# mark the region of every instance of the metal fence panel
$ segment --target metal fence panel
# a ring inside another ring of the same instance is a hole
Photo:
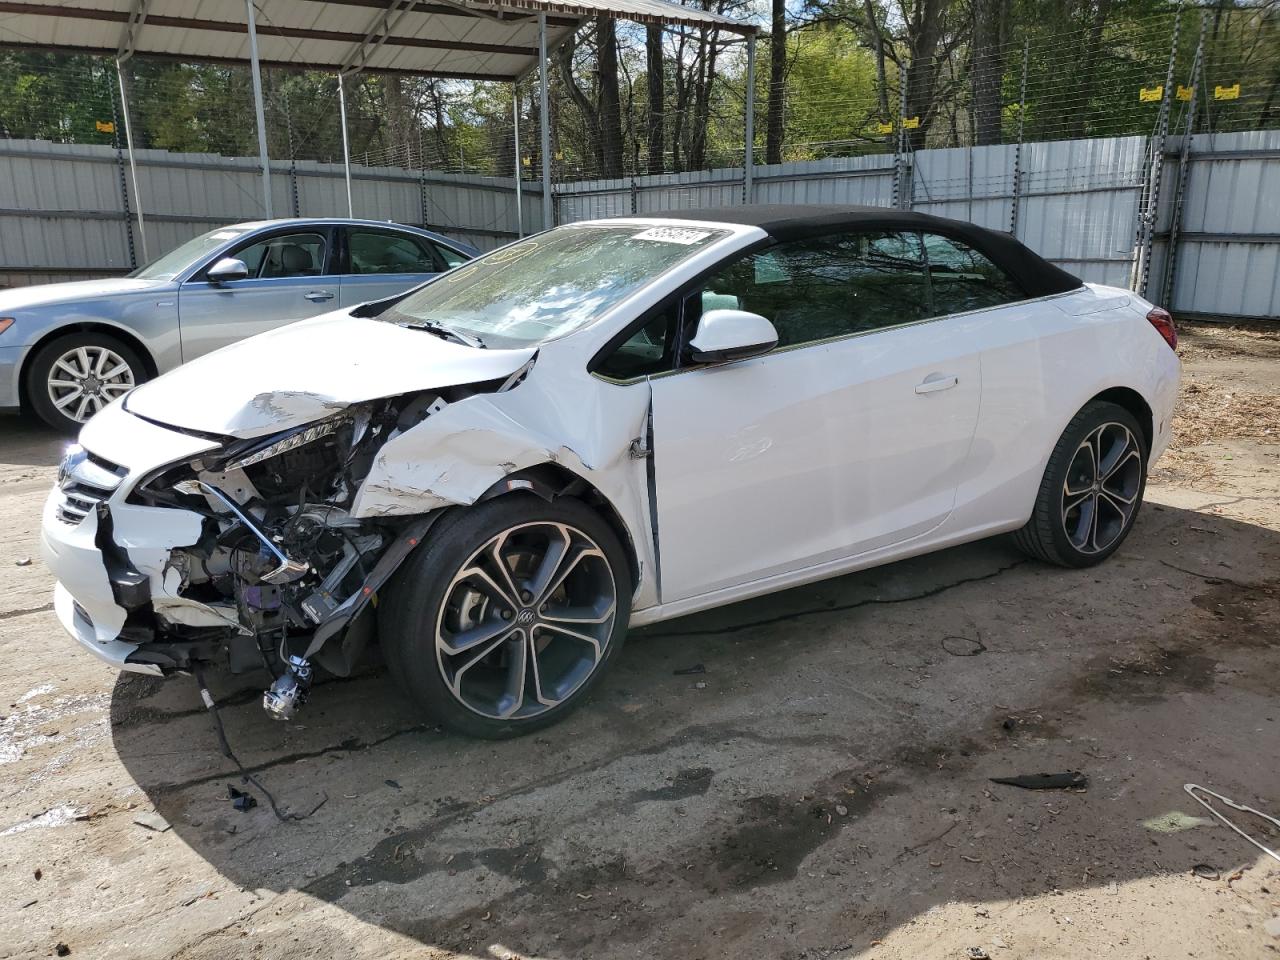
[[[1016,215],[1016,235],[1037,252],[1087,280],[1127,287],[1131,280],[1138,212],[1149,164],[1149,138],[1136,136],[917,151],[902,158],[911,175],[904,206],[1008,231]],[[1280,131],[1195,135],[1184,177],[1179,175],[1180,138],[1169,138],[1160,198],[1147,297],[1162,300],[1173,211],[1180,202],[1171,303],[1174,312],[1280,318]],[[0,283],[21,283],[124,272],[131,268],[122,158],[113,147],[0,139]],[[382,167],[352,167],[354,212],[359,217],[422,224],[486,250],[514,239],[518,228],[512,179]],[[254,159],[140,150],[137,155],[149,251],[152,257],[217,224],[259,218],[260,172]],[[554,189],[557,222],[742,203],[745,183],[740,167],[698,172],[562,183]],[[831,203],[888,206],[894,201],[895,158],[884,154],[757,166],[752,198],[759,203]],[[346,188],[342,165],[307,161],[272,163],[277,215],[328,216],[346,214]],[[524,232],[541,230],[540,184],[525,183]]]

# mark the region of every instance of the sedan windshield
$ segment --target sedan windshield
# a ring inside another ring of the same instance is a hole
[[[130,276],[143,279],[171,280],[205,256],[226,243],[248,232],[250,227],[223,227],[198,236],[190,240],[146,265],[134,271]]]
[[[698,226],[656,226],[637,223],[612,225],[567,225],[500,249],[465,266],[454,269],[405,298],[379,316],[379,320],[456,335],[487,346],[524,347],[561,337],[591,322],[634,291],[703,248],[729,235],[729,231]]]

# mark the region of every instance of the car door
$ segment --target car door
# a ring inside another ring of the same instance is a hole
[[[980,353],[945,319],[931,319],[930,284],[918,233],[846,233],[781,244],[744,257],[711,277],[687,303],[687,311],[732,306],[767,316],[779,333],[779,346],[768,355],[740,362],[683,369],[652,379],[654,480],[664,604],[858,555],[927,534],[949,516],[977,422],[981,389]],[[685,337],[695,324],[685,318]]]
[[[211,262],[182,285],[179,292],[179,317],[184,361],[253,335],[338,307],[338,278],[331,272],[332,228],[325,226],[294,227],[253,236],[224,255],[244,262],[249,270],[246,279],[214,283],[204,275]]]
[[[345,238],[344,266],[340,284],[340,300],[344,307],[392,296],[419,284],[447,267],[437,256],[434,246],[425,239],[403,231],[362,225],[342,228]]]

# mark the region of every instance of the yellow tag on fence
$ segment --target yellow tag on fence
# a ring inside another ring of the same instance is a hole
[[[1179,84],[1176,88],[1176,98],[1180,101],[1191,101],[1193,97],[1193,88],[1183,86]]]
[[[903,129],[916,129],[920,127],[920,118],[918,116],[907,118],[903,121]]]
[[[1240,96],[1241,86],[1238,82],[1231,86],[1215,86],[1214,91],[1214,100],[1237,100]]]
[[[877,122],[875,125],[875,131],[879,134],[885,135],[893,132],[895,126],[891,123],[887,123]]]
[[[115,126],[113,122],[96,121],[95,125],[98,132],[103,133],[115,133]]]
[[[1157,102],[1161,100],[1163,96],[1163,85],[1156,85],[1158,86],[1148,88],[1146,87],[1140,88],[1139,98],[1141,102]]]

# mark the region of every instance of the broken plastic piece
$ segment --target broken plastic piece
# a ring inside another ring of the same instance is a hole
[[[248,811],[257,805],[257,801],[251,794],[239,790],[233,786],[228,785],[228,791],[229,797],[232,801],[234,808],[242,812]]]
[[[989,778],[994,783],[1013,786],[1025,789],[1036,790],[1063,789],[1083,789],[1087,787],[1088,781],[1085,775],[1077,771],[1059,773],[1044,773],[1009,777]]]

